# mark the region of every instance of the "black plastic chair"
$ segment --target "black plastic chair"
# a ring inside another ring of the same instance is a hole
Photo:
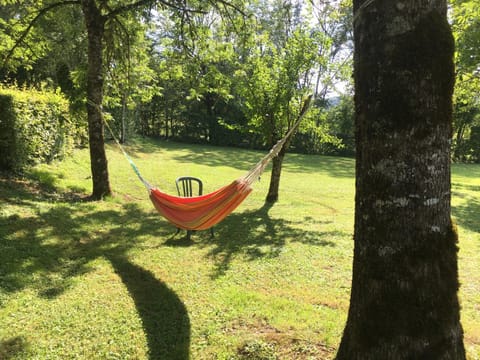
[[[176,181],[176,186],[178,195],[182,197],[186,197],[199,196],[203,194],[203,183],[199,178],[188,176],[177,177]],[[192,230],[187,230],[187,240],[190,240]],[[214,230],[212,226],[210,229],[212,238],[214,235]],[[177,228],[177,235],[180,230],[181,229]]]

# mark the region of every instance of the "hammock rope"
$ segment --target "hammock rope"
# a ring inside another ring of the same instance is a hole
[[[229,184],[213,192],[201,196],[183,197],[166,194],[143,178],[135,164],[116,137],[107,122],[103,121],[115,141],[130,164],[134,172],[147,189],[151,200],[157,211],[166,219],[177,227],[188,230],[205,230],[215,225],[220,222],[233,211],[252,191],[251,185],[258,179],[270,161],[277,156],[285,144],[298,128],[310,105],[311,95],[304,102],[302,108],[296,121],[284,137],[277,142],[266,155],[243,176]]]
[[[150,191],[150,189],[154,188],[149,182],[144,179],[140,172],[138,168],[131,158],[125,150],[117,138],[114,134],[113,130],[112,130],[107,121],[104,121],[105,124],[111,135],[123,154],[129,163],[132,168],[134,172],[147,189],[148,190]]]
[[[283,138],[279,140],[261,160],[244,175],[241,179],[250,185],[259,178],[271,160],[278,155],[282,148],[298,128],[304,116],[309,108],[312,96],[310,95],[304,102],[304,103],[296,121],[290,130],[286,134]]]

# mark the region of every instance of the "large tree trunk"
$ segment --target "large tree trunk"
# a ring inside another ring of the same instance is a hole
[[[464,359],[463,333],[459,318],[457,254],[457,234],[450,217],[450,146],[452,105],[451,101],[454,81],[453,58],[454,45],[446,14],[446,0],[427,1],[407,0],[402,2],[354,0],[355,18],[355,51],[354,64],[357,150],[356,154],[356,183],[353,274],[350,307],[347,322],[337,356],[337,360],[374,359]]]
[[[104,26],[105,20],[96,5],[94,0],[82,0],[82,9],[84,14],[88,37],[88,59],[87,82],[87,109],[91,166],[92,178],[93,185],[92,198],[97,200],[102,198],[111,194],[109,181],[107,161],[104,144],[104,131],[103,116],[101,108],[103,97],[103,46]]]

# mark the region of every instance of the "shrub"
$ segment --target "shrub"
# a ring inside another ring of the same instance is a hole
[[[69,116],[68,103],[62,96],[52,92],[29,90],[21,90],[9,88],[0,88],[0,169],[18,171],[28,165],[40,162],[49,162],[56,158],[61,158],[72,149],[74,128]]]

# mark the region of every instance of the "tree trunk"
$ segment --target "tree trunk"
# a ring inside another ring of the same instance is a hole
[[[402,2],[354,0],[355,18],[355,50],[354,63],[356,126],[356,184],[353,273],[350,305],[347,322],[336,360],[376,359],[464,359],[463,332],[459,318],[457,254],[457,234],[450,217],[450,148],[452,109],[452,94],[454,81],[453,58],[454,45],[446,14],[446,0],[426,1],[407,0]]]
[[[217,145],[219,141],[218,136],[218,123],[215,114],[215,96],[212,92],[207,92],[204,96],[204,103],[206,111],[207,117],[206,121],[207,123],[207,128],[206,130],[207,134],[206,138],[209,144]]]
[[[283,161],[290,141],[287,141],[280,151],[278,155],[272,159],[272,167],[270,181],[269,189],[265,201],[268,203],[273,203],[278,201],[279,192],[279,188],[281,173]]]
[[[169,137],[169,107],[167,103],[165,106],[164,112],[165,116],[165,124],[164,128],[165,134],[165,139],[168,139]]]
[[[122,107],[121,124],[120,143],[123,144],[125,143],[126,139],[126,129],[127,105],[127,96],[128,95],[124,94],[122,96]]]
[[[111,191],[109,182],[108,169],[104,143],[104,131],[103,116],[101,108],[103,99],[103,44],[104,26],[105,20],[96,5],[94,0],[82,0],[82,8],[84,15],[88,36],[88,58],[87,81],[87,108],[89,139],[92,179],[93,184],[92,199],[98,200],[106,196],[111,195]]]

